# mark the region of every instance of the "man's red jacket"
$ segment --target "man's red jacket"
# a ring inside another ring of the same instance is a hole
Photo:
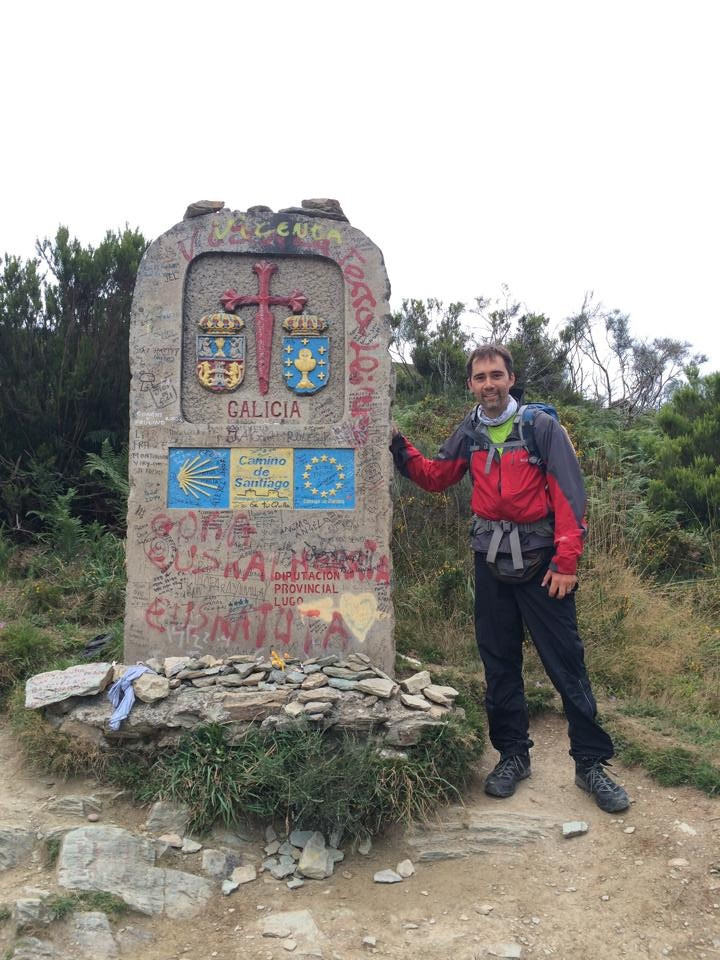
[[[566,431],[553,417],[542,411],[535,413],[534,428],[535,444],[542,463],[524,447],[493,453],[490,469],[486,472],[487,450],[470,450],[478,441],[476,410],[472,410],[441,448],[436,459],[427,459],[400,433],[393,438],[391,449],[398,470],[428,492],[440,492],[460,480],[469,468],[473,486],[471,504],[474,515],[489,520],[502,520],[524,525],[548,517],[553,518],[554,536],[538,531],[520,531],[520,539],[523,551],[554,546],[555,551],[550,564],[551,569],[563,574],[576,575],[578,560],[582,553],[585,528],[586,493],[578,460]],[[474,533],[472,548],[487,554],[491,531],[479,531]],[[515,426],[507,441],[518,438]],[[503,540],[499,552],[508,552],[509,548]]]

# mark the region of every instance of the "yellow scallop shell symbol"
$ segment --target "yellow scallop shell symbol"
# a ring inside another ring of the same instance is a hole
[[[219,489],[218,485],[209,481],[220,480],[219,465],[208,459],[203,460],[199,455],[195,457],[186,459],[177,472],[177,482],[184,494],[190,494],[199,500],[201,495],[208,497],[212,495],[210,491]]]

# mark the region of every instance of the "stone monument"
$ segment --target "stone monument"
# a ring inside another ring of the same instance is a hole
[[[131,373],[130,482],[127,546],[128,581],[125,626],[125,659],[127,663],[155,656],[274,652],[305,658],[354,651],[366,654],[378,665],[391,668],[394,654],[390,548],[391,508],[390,409],[393,376],[389,354],[389,285],[380,250],[348,222],[336,200],[310,200],[276,213],[260,205],[238,213],[210,201],[189,206],[184,220],[150,245],[139,268],[133,304],[130,338]]]

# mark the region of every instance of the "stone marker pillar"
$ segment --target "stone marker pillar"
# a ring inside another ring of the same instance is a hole
[[[389,354],[389,285],[380,250],[348,222],[336,201],[315,200],[275,213],[265,206],[238,213],[211,203],[191,205],[184,220],[151,244],[139,268],[131,318],[130,477],[127,547],[128,582],[125,627],[125,661],[168,655],[283,652],[304,658],[352,650],[368,654],[378,665],[391,668],[394,654],[390,548],[391,513],[389,436],[392,375]]]

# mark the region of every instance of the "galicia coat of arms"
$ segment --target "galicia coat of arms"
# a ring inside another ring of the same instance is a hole
[[[327,385],[330,371],[329,352],[329,337],[321,334],[327,327],[327,322],[319,316],[305,315],[295,315],[287,318],[281,326],[292,335],[283,337],[282,361],[283,365],[283,377],[289,389],[300,395],[312,395]]]
[[[201,386],[216,393],[233,391],[242,383],[245,372],[245,336],[236,332],[244,327],[243,318],[224,312],[203,315],[198,324],[202,332],[196,338],[197,375]]]

